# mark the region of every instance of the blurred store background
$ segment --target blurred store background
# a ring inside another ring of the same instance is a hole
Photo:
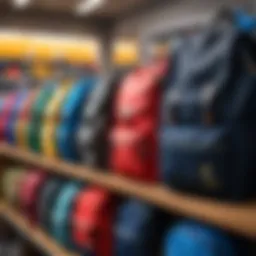
[[[256,256],[256,164],[255,107],[256,97],[256,0],[0,0],[0,256],[36,256],[40,255],[69,256]]]

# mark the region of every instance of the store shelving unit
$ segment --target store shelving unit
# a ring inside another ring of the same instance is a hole
[[[50,159],[40,155],[2,143],[0,146],[0,157],[6,158],[35,166],[52,174],[62,175],[74,179],[101,186],[111,191],[122,195],[135,197],[148,202],[171,213],[196,219],[217,226],[221,228],[252,239],[256,239],[256,202],[240,203],[231,203],[223,202],[207,198],[198,197],[184,194],[166,188],[159,184],[155,185],[138,182],[107,172],[90,168],[85,166],[70,163],[57,159]]]
[[[16,230],[27,240],[33,244],[37,247],[43,252],[47,255],[56,256],[79,256],[75,254],[67,251],[63,248],[60,246],[43,231],[39,228],[35,226],[27,220],[21,215],[13,208],[6,203],[4,202],[0,202],[0,215],[2,219],[3,219]]]

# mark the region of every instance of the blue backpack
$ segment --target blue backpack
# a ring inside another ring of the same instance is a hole
[[[22,104],[28,95],[28,90],[22,90],[17,96],[15,105],[14,105],[9,117],[8,123],[6,127],[5,133],[5,137],[10,144],[14,144],[15,142],[15,134],[16,124],[20,108],[21,108]]]
[[[184,221],[177,224],[167,232],[164,245],[164,256],[238,256],[238,250],[233,240],[224,233],[216,229],[206,226],[202,224],[191,221]]]
[[[222,198],[238,200],[254,196],[256,191],[256,160],[256,74],[254,66],[256,62],[256,41],[249,34],[242,32],[230,22],[219,21],[196,34],[183,39],[182,43],[177,47],[174,57],[174,73],[172,82],[163,98],[163,114],[160,132],[160,165],[162,180],[168,185],[185,191]]]
[[[97,79],[94,76],[82,79],[75,84],[65,99],[61,111],[61,117],[60,124],[57,129],[57,145],[59,153],[61,157],[67,160],[75,161],[79,159],[78,154],[76,147],[75,140],[76,133],[81,120],[82,110],[86,103],[87,99],[94,87]]]
[[[242,30],[246,32],[250,32],[255,30],[256,28],[256,16],[251,16],[246,13],[243,11],[239,9],[235,11],[235,20],[237,24],[238,27]]]
[[[118,208],[117,212],[115,225],[114,230],[114,256],[139,256],[143,255],[148,256],[152,255],[157,255],[157,248],[159,244],[160,232],[160,227],[159,223],[160,219],[156,209],[151,206],[136,200],[131,199],[126,201]]]

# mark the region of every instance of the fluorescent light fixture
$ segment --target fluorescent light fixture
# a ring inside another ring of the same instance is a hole
[[[31,0],[12,0],[12,2],[14,6],[15,7],[21,9],[25,8],[26,7],[30,4]]]
[[[99,8],[104,4],[105,0],[83,0],[76,6],[75,11],[78,15],[85,15],[89,13],[93,12]]]

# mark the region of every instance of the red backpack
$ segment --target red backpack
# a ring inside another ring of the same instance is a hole
[[[102,189],[94,188],[89,188],[79,193],[75,201],[72,217],[72,230],[73,238],[76,244],[81,250],[90,252],[92,255],[99,256],[109,256],[113,255],[112,248],[112,230],[113,206],[108,193]]]
[[[161,86],[167,66],[165,62],[160,62],[150,66],[138,69],[128,75],[121,85],[117,94],[116,102],[114,111],[115,123],[110,135],[112,150],[110,158],[110,166],[115,172],[141,180],[153,181],[157,180],[157,134],[160,105]]]
[[[33,222],[36,222],[38,219],[37,205],[40,192],[42,188],[45,183],[47,176],[46,174],[39,171],[33,171],[25,175],[21,181],[19,189],[19,200],[21,209],[28,219]]]

